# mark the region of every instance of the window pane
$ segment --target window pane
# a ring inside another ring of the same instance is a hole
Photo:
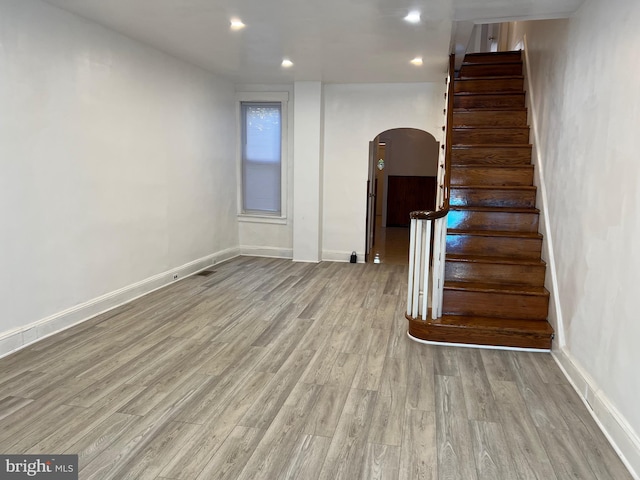
[[[248,211],[258,211],[272,213],[280,213],[281,151],[281,103],[242,103],[243,145],[242,158],[243,170],[243,210]]]

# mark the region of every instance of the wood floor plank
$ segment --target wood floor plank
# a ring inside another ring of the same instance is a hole
[[[548,387],[539,376],[530,357],[525,356],[513,355],[512,351],[511,360],[517,386],[536,426],[541,429],[554,429],[558,428],[567,430],[568,428],[555,402],[549,393]]]
[[[404,429],[398,479],[403,480],[437,480],[437,438],[435,412],[407,409],[405,413]]]
[[[514,381],[515,379],[511,365],[509,352],[505,351],[489,349],[481,349],[480,352],[487,377],[490,381]]]
[[[371,341],[366,355],[360,363],[353,382],[353,388],[371,390],[378,390],[383,369],[386,353],[386,348],[389,340],[390,332],[388,328],[386,329],[372,329]]]
[[[310,384],[298,383],[291,396],[275,417],[240,474],[237,480],[260,479],[269,480],[275,478],[280,478],[281,474],[295,450],[299,437],[318,396],[321,386]]]
[[[342,412],[344,406],[350,391],[350,387],[341,385],[326,384],[320,389],[316,406],[310,414],[305,426],[303,432],[310,435],[332,437],[334,433]]]
[[[8,396],[1,400],[0,401],[0,421],[16,412],[33,401],[32,399],[23,398],[19,397]]]
[[[313,480],[318,478],[328,450],[331,442],[330,438],[322,436],[307,435],[299,436],[298,441],[293,450],[290,461],[283,470],[280,477],[284,480]]]
[[[631,476],[620,459],[615,453],[594,420],[584,407],[575,390],[569,384],[558,384],[550,387],[549,391],[559,408],[580,451],[598,480],[631,480]]]
[[[369,443],[367,447],[363,462],[363,465],[360,477],[361,480],[394,480],[398,478],[398,474],[400,451],[400,446],[394,446]]]
[[[318,478],[322,480],[349,480],[361,477],[363,459],[366,452],[367,439],[371,419],[376,402],[377,393],[372,391],[352,389],[346,403],[321,471]]]
[[[370,426],[369,435],[369,442],[372,443],[396,446],[400,446],[403,435],[403,423],[405,414],[405,410],[407,387],[403,385],[397,387],[392,390],[391,395],[378,395]]]
[[[253,453],[257,445],[264,435],[264,430],[238,426],[233,429],[209,462],[195,480],[235,480],[244,467],[246,463]]]
[[[506,382],[496,381],[490,383],[502,418],[501,422],[509,450],[510,456],[514,463],[514,467],[519,478],[530,480],[553,480],[557,478],[546,451],[540,438],[538,432],[517,386],[514,382]]]
[[[499,423],[495,423],[476,421],[471,421],[470,425],[478,475],[478,480],[515,479],[518,477],[510,457],[504,453],[508,451],[507,443],[503,433],[502,427]]]
[[[266,428],[275,417],[303,372],[307,367],[314,353],[311,351],[304,351],[296,350],[264,389],[239,424],[245,426],[259,428]]]
[[[468,421],[462,382],[459,377],[436,375],[436,414],[438,457],[438,470],[439,478],[444,479],[469,480],[477,479],[477,474]]]
[[[435,411],[435,384],[434,349],[429,346],[420,344],[413,341],[409,348],[410,359],[409,359],[406,403],[408,408],[429,411]]]
[[[467,410],[467,418],[471,420],[478,420],[488,422],[499,422],[500,418],[486,373],[480,352],[479,350],[463,348],[458,351],[458,366],[463,387],[465,398],[469,400],[465,402]]]

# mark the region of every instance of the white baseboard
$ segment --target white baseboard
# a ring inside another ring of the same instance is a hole
[[[293,249],[291,248],[268,247],[262,246],[248,246],[244,245],[240,247],[241,256],[242,255],[261,257],[293,259]]]
[[[350,257],[353,251],[344,251],[326,250],[322,250],[322,261],[343,262],[350,262]],[[357,263],[365,263],[365,256],[363,252],[356,252],[357,258]]]
[[[212,265],[220,263],[240,255],[240,248],[234,247],[214,253],[180,266],[145,279],[75,306],[19,328],[0,333],[0,358],[10,354],[29,345],[87,320],[95,316],[103,313],[202,270]],[[174,275],[178,276],[174,280]]]
[[[613,405],[602,390],[598,388],[593,380],[579,365],[565,348],[553,350],[552,355],[580,397],[590,413],[634,479],[640,480],[640,437]]]

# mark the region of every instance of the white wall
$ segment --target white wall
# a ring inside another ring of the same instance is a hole
[[[559,311],[555,312],[563,339],[555,354],[624,456],[628,465],[640,474],[640,376],[637,372],[640,361],[638,308],[640,252],[637,246],[640,234],[640,174],[638,127],[640,123],[640,66],[634,59],[640,49],[640,3],[635,0],[613,0],[609,2],[587,0],[576,14],[567,21],[517,23],[511,39],[512,48],[524,38],[527,48],[530,90],[537,154],[543,170],[548,212],[546,220],[556,271]]]
[[[356,250],[360,259],[364,259],[366,208],[366,190],[369,142],[385,130],[402,127],[417,128],[427,131],[439,140],[444,120],[442,110],[444,106],[445,76],[443,71],[443,83],[386,84],[325,84],[325,112],[323,242],[323,260],[347,260],[351,251]]]
[[[321,260],[322,240],[322,175],[323,153],[323,100],[322,95],[323,87],[321,82],[301,81],[294,84],[295,99],[294,116],[295,134],[294,145],[294,157],[295,161],[294,176],[294,188],[293,257],[294,261],[317,262]]]
[[[170,272],[187,273],[238,249],[238,230],[236,220],[235,147],[234,100],[234,87],[197,68],[75,16],[35,0],[11,0],[0,2],[0,237],[2,244],[0,251],[0,354],[130,297],[156,287],[173,278]]]

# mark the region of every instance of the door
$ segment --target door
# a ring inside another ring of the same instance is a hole
[[[368,261],[370,252],[373,246],[375,230],[375,213],[376,191],[375,172],[374,168],[377,149],[377,141],[369,141],[369,148],[368,172],[367,189],[367,200],[366,207],[367,211],[366,218],[366,232],[365,255],[365,261]]]

